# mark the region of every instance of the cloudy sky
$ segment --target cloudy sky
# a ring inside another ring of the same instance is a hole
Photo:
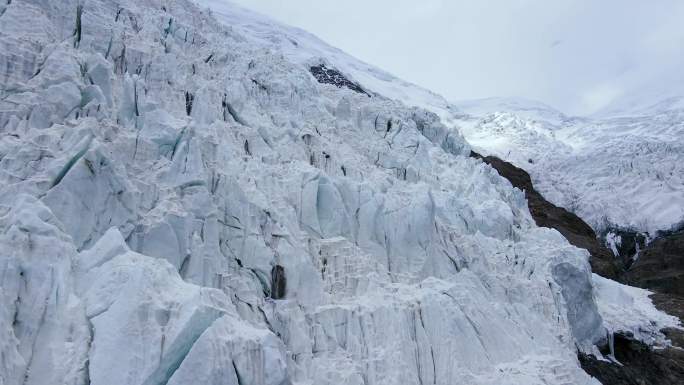
[[[516,96],[540,100],[569,113],[588,114],[616,104],[641,103],[684,92],[684,0],[344,0],[233,0],[238,3],[289,24],[303,28],[355,56],[403,78],[433,90],[453,101],[494,96]]]

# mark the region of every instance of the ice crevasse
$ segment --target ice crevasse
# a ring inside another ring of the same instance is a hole
[[[597,304],[587,253],[572,246],[556,231],[535,226],[523,195],[487,165],[468,157],[470,147],[457,130],[443,123],[438,112],[408,105],[373,88],[363,93],[318,82],[308,69],[314,63],[335,67],[319,50],[302,62],[283,49],[277,37],[297,47],[297,41],[277,31],[265,34],[231,25],[202,6],[182,0],[69,1],[16,0],[0,6],[0,68],[4,68],[0,98],[0,384],[267,384],[597,384],[579,367],[575,353],[605,339],[607,321],[619,311],[605,312]],[[660,340],[657,328],[674,320],[660,318],[643,329],[649,339]],[[640,327],[644,317],[635,317],[621,328]],[[245,12],[227,4],[222,12]]]

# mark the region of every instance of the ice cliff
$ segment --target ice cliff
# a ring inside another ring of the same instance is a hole
[[[601,282],[627,305],[610,311],[597,307],[587,252],[572,246],[556,231],[535,226],[522,194],[486,164],[469,157],[470,145],[442,116],[452,108],[437,96],[377,72],[361,76],[352,59],[336,60],[339,51],[316,50],[273,27],[264,34],[268,22],[230,5],[207,2],[201,6],[185,0],[59,0],[12,0],[0,6],[0,331],[0,384],[266,384],[596,384],[578,365],[577,348],[592,349],[630,308],[628,289]],[[658,328],[672,319],[655,322],[635,316],[622,322],[655,340]],[[349,82],[320,82],[312,68],[335,69],[325,77]],[[243,25],[229,23],[239,15]],[[401,89],[412,96],[402,100]]]

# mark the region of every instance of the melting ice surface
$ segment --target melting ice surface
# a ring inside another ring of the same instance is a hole
[[[0,7],[0,67],[5,68],[0,97],[0,342],[0,384],[334,384],[597,384],[579,368],[575,351],[606,339],[606,327],[616,330],[602,292],[613,283],[593,285],[586,252],[570,245],[555,231],[534,226],[523,195],[489,167],[469,157],[470,147],[458,131],[439,118],[450,110],[440,97],[371,70],[308,35],[286,50],[281,43],[289,39],[286,28],[232,6],[213,1],[214,13],[185,0],[70,1],[18,0]],[[372,97],[317,81],[308,70],[316,62],[336,69],[372,92]],[[627,326],[649,321],[649,338],[657,339],[659,323],[674,322],[648,313]],[[632,307],[652,306],[641,297]]]

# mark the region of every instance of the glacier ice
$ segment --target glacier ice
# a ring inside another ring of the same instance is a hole
[[[556,231],[535,226],[522,193],[479,160],[469,158],[470,146],[445,117],[452,108],[439,97],[358,63],[300,31],[294,32],[226,3],[202,1],[214,12],[186,0],[138,1],[15,0],[1,7],[0,66],[6,69],[0,90],[0,299],[0,384],[185,384],[439,384],[598,383],[579,368],[575,349],[588,349],[605,337],[606,323],[596,302],[587,253],[568,244]],[[374,92],[369,96],[318,82],[309,71],[312,61],[324,61]],[[73,34],[81,5],[79,34]],[[291,44],[291,32],[302,44]]]
[[[470,143],[483,154],[494,155],[528,171],[532,178],[536,189],[548,200],[575,213],[591,225],[598,233],[610,235],[611,230],[620,229],[648,233],[655,237],[658,231],[673,230],[684,223],[684,170],[681,156],[684,152],[684,129],[681,103],[661,103],[646,109],[581,118],[568,117],[550,107],[535,102],[495,98],[458,104],[466,112],[456,120]]]
[[[663,335],[659,332],[664,328],[671,327],[676,328],[680,326],[678,317],[671,316],[657,310],[649,297],[653,292],[639,288],[624,285],[597,275],[593,274],[593,285],[595,289],[597,305],[608,333],[620,332],[651,345],[664,344]]]

